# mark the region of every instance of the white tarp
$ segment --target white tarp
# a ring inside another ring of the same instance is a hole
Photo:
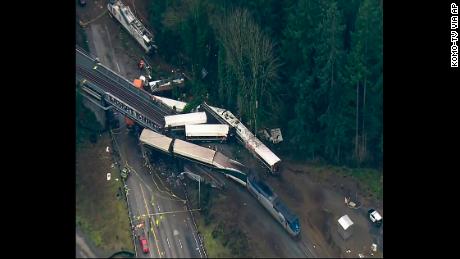
[[[198,124],[196,125],[185,125],[185,130],[187,138],[188,137],[227,137],[229,130],[229,126],[225,124]]]
[[[204,112],[194,112],[196,113],[191,113],[175,115],[165,116],[165,127],[174,127],[183,126],[191,124],[199,124],[206,123],[207,121],[206,113]]]
[[[341,226],[344,230],[346,230],[351,226],[354,224],[351,220],[348,215],[345,215],[341,217],[338,221]]]
[[[153,147],[161,150],[165,152],[169,152],[169,147],[172,140],[171,138],[165,136],[148,129],[144,129],[141,134],[139,139],[141,142]]]
[[[174,144],[173,150],[174,154],[177,154],[203,162],[207,164],[212,164],[214,156],[216,152],[216,151],[191,143],[177,139],[176,139],[174,143]]]
[[[172,109],[174,108],[172,107],[176,107],[176,111],[181,113],[187,104],[186,102],[183,102],[168,98],[152,95],[157,100],[161,102]]]

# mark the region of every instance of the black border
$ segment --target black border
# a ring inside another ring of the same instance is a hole
[[[444,222],[454,224],[454,215],[446,215],[443,211],[449,207],[442,205],[442,201],[454,196],[446,194],[446,190],[457,190],[454,179],[449,187],[446,183],[458,169],[443,169],[441,165],[455,160],[447,156],[450,149],[439,145],[454,145],[449,132],[454,133],[458,116],[457,93],[460,69],[450,69],[450,2],[456,2],[460,7],[460,1],[444,1],[433,3],[391,1],[385,0],[384,6],[384,185],[386,246],[385,255],[413,254],[419,252],[423,254],[449,252],[451,247],[437,240],[447,234],[429,232],[442,228],[438,224]],[[17,236],[10,240],[17,245],[19,252],[41,251],[46,255],[50,254],[75,256],[75,88],[75,29],[75,1],[27,3],[27,8],[19,5],[20,13],[12,12],[16,17],[21,16],[23,31],[16,31],[18,27],[6,28],[5,37],[14,48],[11,52],[14,62],[5,65],[9,74],[4,76],[14,79],[3,87],[3,99],[10,102],[10,107],[4,110],[5,122],[2,127],[12,131],[3,135],[12,141],[5,150],[18,161],[5,161],[14,164],[3,172],[7,177],[4,182],[8,189],[4,197],[8,204],[5,208],[5,225],[10,228],[7,233]],[[411,217],[408,212],[419,212],[420,217]],[[27,249],[20,240],[25,239]],[[433,194],[436,199],[429,199]]]

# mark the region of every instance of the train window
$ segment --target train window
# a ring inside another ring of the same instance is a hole
[[[298,219],[297,217],[294,221],[290,222],[289,223],[289,227],[295,232],[299,232],[300,230],[300,224]]]

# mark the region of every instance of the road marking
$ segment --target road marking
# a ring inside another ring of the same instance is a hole
[[[199,251],[201,259],[203,257],[201,251],[201,249],[199,249],[199,245],[200,246],[195,236],[195,232],[194,228],[190,225],[190,221],[189,220],[186,224],[188,223],[189,225],[188,224],[189,228],[193,231],[191,231],[195,241],[196,241],[197,249]],[[188,219],[190,220],[189,217]]]
[[[163,196],[158,193],[156,193],[157,197],[167,200],[179,201],[183,202],[186,200],[181,199],[173,194],[173,195],[160,189],[159,188],[154,180],[153,180],[156,186],[157,186],[157,190],[160,192],[163,192],[173,197],[175,197],[175,199],[168,198]],[[126,161],[126,167],[129,167],[130,170],[134,172],[134,173],[139,179],[142,183],[144,183],[148,190],[153,193],[153,191],[149,186],[141,177],[134,168],[132,168]],[[125,129],[128,131],[124,133],[127,134],[128,134],[129,129]],[[152,196],[152,201],[153,199],[153,194]]]
[[[181,249],[183,248],[181,242],[181,241],[182,240],[178,239]]]
[[[141,191],[144,202],[147,212],[148,216],[150,214],[149,211],[146,200],[145,199],[145,198],[142,186],[143,185],[139,184]],[[158,253],[160,256],[161,259],[161,254],[159,249],[158,242],[155,231],[153,231],[155,243],[156,243]],[[150,254],[150,250],[149,252],[149,253],[152,258],[151,252]]]
[[[117,68],[119,72],[120,73],[121,73],[118,63],[116,61]]]
[[[172,211],[162,212],[149,214],[149,216],[152,216],[161,215],[175,213],[179,213],[190,212],[199,211],[202,209],[190,209],[192,210],[176,211]],[[172,215],[175,216],[175,214]]]
[[[166,238],[168,245],[169,248],[171,248],[170,243],[168,238]]]

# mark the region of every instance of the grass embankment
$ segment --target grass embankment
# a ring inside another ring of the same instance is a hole
[[[127,207],[122,193],[121,192],[122,185],[121,181],[116,181],[115,178],[120,178],[117,167],[112,168],[112,158],[110,154],[105,151],[106,147],[110,145],[110,136],[106,133],[103,134],[92,143],[88,139],[95,134],[91,129],[101,128],[95,120],[95,117],[86,107],[82,106],[79,99],[77,99],[77,139],[76,162],[76,225],[88,236],[90,241],[104,253],[104,256],[109,256],[116,252],[121,250],[134,251],[133,244],[131,238]],[[111,171],[111,180],[107,182],[107,173]]]
[[[81,27],[77,17],[76,22],[76,44],[88,52],[89,52],[89,46],[87,38],[86,31]]]
[[[208,223],[210,224],[206,225],[203,218],[199,217],[197,221],[198,228],[200,232],[202,235],[206,249],[207,254],[209,258],[227,258],[232,257],[232,254],[229,248],[225,247],[219,239],[213,237],[212,233],[215,228],[216,228],[217,224],[213,223]]]
[[[233,221],[234,217],[234,212],[221,210],[220,206],[213,206],[213,204],[220,204],[225,203],[225,198],[218,193],[216,193],[209,185],[201,184],[201,212],[196,216],[198,228],[203,237],[208,257],[214,258],[244,257],[248,256],[248,241],[246,236]],[[188,184],[188,186],[194,188],[190,190],[190,197],[193,208],[198,208],[197,198],[198,198],[197,182]]]
[[[365,194],[374,198],[378,200],[382,200],[383,196],[383,176],[382,172],[374,169],[364,168],[354,168],[342,167],[327,165],[314,165],[311,169],[313,173],[315,173],[322,177],[326,178],[333,173],[343,177],[343,176],[350,177],[358,182]]]

